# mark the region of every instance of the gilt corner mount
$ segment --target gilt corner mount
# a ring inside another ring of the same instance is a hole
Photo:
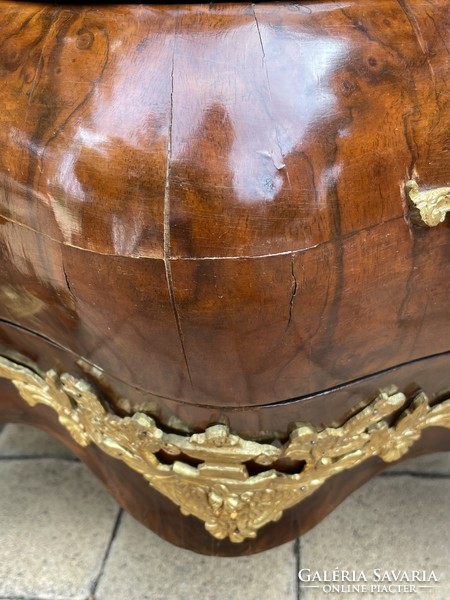
[[[450,187],[443,187],[420,190],[417,182],[413,179],[407,181],[405,185],[409,198],[414,207],[417,209],[421,224],[431,227],[435,227],[444,221],[448,212],[450,211]]]

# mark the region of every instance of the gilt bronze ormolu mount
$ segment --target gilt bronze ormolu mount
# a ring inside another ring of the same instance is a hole
[[[281,446],[244,440],[221,424],[208,427],[205,432],[186,435],[165,432],[152,418],[142,413],[122,418],[107,412],[91,386],[66,374],[59,376],[52,370],[43,376],[21,365],[0,357],[0,376],[10,380],[25,401],[32,406],[41,403],[56,411],[59,421],[80,446],[94,444],[108,455],[120,460],[143,476],[152,487],[179,506],[183,515],[193,515],[204,522],[206,530],[219,540],[228,537],[233,543],[256,537],[258,529],[270,522],[279,520],[285,510],[297,504],[321,487],[329,477],[357,466],[373,456],[388,462],[399,460],[420,437],[422,430],[429,427],[444,427],[450,429],[450,399],[431,407],[425,393],[419,393],[407,407],[405,395],[394,388],[382,392],[369,404],[340,427],[319,430],[306,423],[298,424],[291,432],[287,442]],[[286,458],[299,465],[294,473],[286,473],[276,468],[276,463]],[[261,467],[259,474],[251,475],[246,465],[251,462]],[[160,461],[157,454],[162,451],[173,460]],[[189,458],[199,462],[196,466],[190,464]],[[389,424],[395,413],[397,417]]]

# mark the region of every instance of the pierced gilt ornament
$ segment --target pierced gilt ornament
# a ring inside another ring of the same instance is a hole
[[[233,542],[240,542],[247,538],[254,538],[261,527],[280,518],[285,510],[297,504],[321,487],[331,476],[358,465],[375,455],[387,462],[398,460],[419,438],[423,429],[435,426],[450,428],[450,399],[431,407],[425,393],[419,393],[408,407],[405,395],[394,388],[383,391],[365,408],[353,416],[342,427],[318,429],[307,423],[299,423],[282,447],[246,440],[234,434],[224,425],[212,425],[203,433],[180,435],[163,431],[149,415],[141,413],[122,418],[107,411],[89,383],[65,373],[59,376],[52,370],[42,374],[0,356],[0,376],[9,379],[15,386],[24,400],[31,405],[44,404],[57,412],[59,420],[79,445],[86,446],[93,443],[107,454],[123,462],[143,476],[152,487],[179,506],[183,515],[193,515],[203,521],[207,530],[217,539],[229,538]],[[273,465],[284,457],[299,462],[298,472],[286,474]],[[249,461],[260,465],[258,474],[250,475],[246,465]],[[173,462],[164,462],[156,455],[161,450],[174,457]],[[176,458],[181,455],[194,459],[197,467]],[[392,424],[387,423],[397,411],[402,411]]]
[[[419,191],[419,186],[415,180],[408,180],[405,185],[407,192],[412,203],[419,212],[421,221],[426,225],[430,227],[437,226],[445,220],[447,212],[450,212],[450,187],[433,188]]]

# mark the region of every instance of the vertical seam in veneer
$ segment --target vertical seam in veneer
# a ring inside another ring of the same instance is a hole
[[[295,257],[293,252],[291,255],[291,274],[292,280],[291,289],[291,293],[289,305],[288,321],[287,325],[286,330],[288,329],[291,323],[292,318],[292,314],[296,295],[298,290],[298,282],[295,274],[294,257]]]
[[[252,3],[252,11],[254,18],[259,39],[262,55],[262,59],[263,67],[267,84],[269,99],[269,103],[268,112],[273,123],[275,138],[278,149],[283,160],[283,165],[281,166],[272,159],[277,170],[284,168],[286,173],[286,177],[289,185],[291,188],[291,185],[288,171],[284,162],[285,158],[279,138],[277,124],[272,109],[273,104],[271,87],[269,74],[267,65],[262,36],[254,5]]]
[[[166,157],[166,170],[164,194],[163,246],[165,271],[171,305],[175,320],[181,347],[191,387],[193,387],[191,375],[187,358],[180,318],[176,304],[170,261],[170,188],[171,172],[172,150],[172,140],[174,104],[173,102],[174,86],[174,73],[175,59],[176,39],[177,29],[175,29],[175,34],[172,59],[171,72],[170,114]]]
[[[416,36],[417,41],[424,55],[427,55],[428,53],[427,47],[418,23],[415,17],[410,8],[405,0],[396,0],[410,24]]]
[[[26,127],[28,117],[29,109],[31,102],[35,89],[39,77],[39,73],[43,60],[44,53],[46,46],[46,39],[48,39],[48,34],[53,26],[54,26],[54,22],[52,22],[49,27],[48,31],[44,32],[42,43],[42,47],[37,64],[34,77],[29,93],[26,112],[25,117],[23,121]],[[38,15],[44,11],[44,8],[35,13],[30,19]]]
[[[436,79],[433,67],[430,60],[430,55],[428,47],[426,41],[423,36],[419,23],[410,7],[405,0],[396,0],[410,24],[413,31],[416,37],[417,42],[422,52],[425,57],[430,73],[433,84],[435,96],[436,96]]]

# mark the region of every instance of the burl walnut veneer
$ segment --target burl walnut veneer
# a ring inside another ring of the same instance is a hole
[[[293,538],[317,523],[353,490],[394,461],[450,448],[450,231],[446,213],[450,206],[450,4],[448,0],[361,0],[263,4],[147,5],[57,5],[0,0],[0,420],[33,424],[54,434],[85,462],[130,513],[167,540],[202,553],[232,555],[255,553]]]

